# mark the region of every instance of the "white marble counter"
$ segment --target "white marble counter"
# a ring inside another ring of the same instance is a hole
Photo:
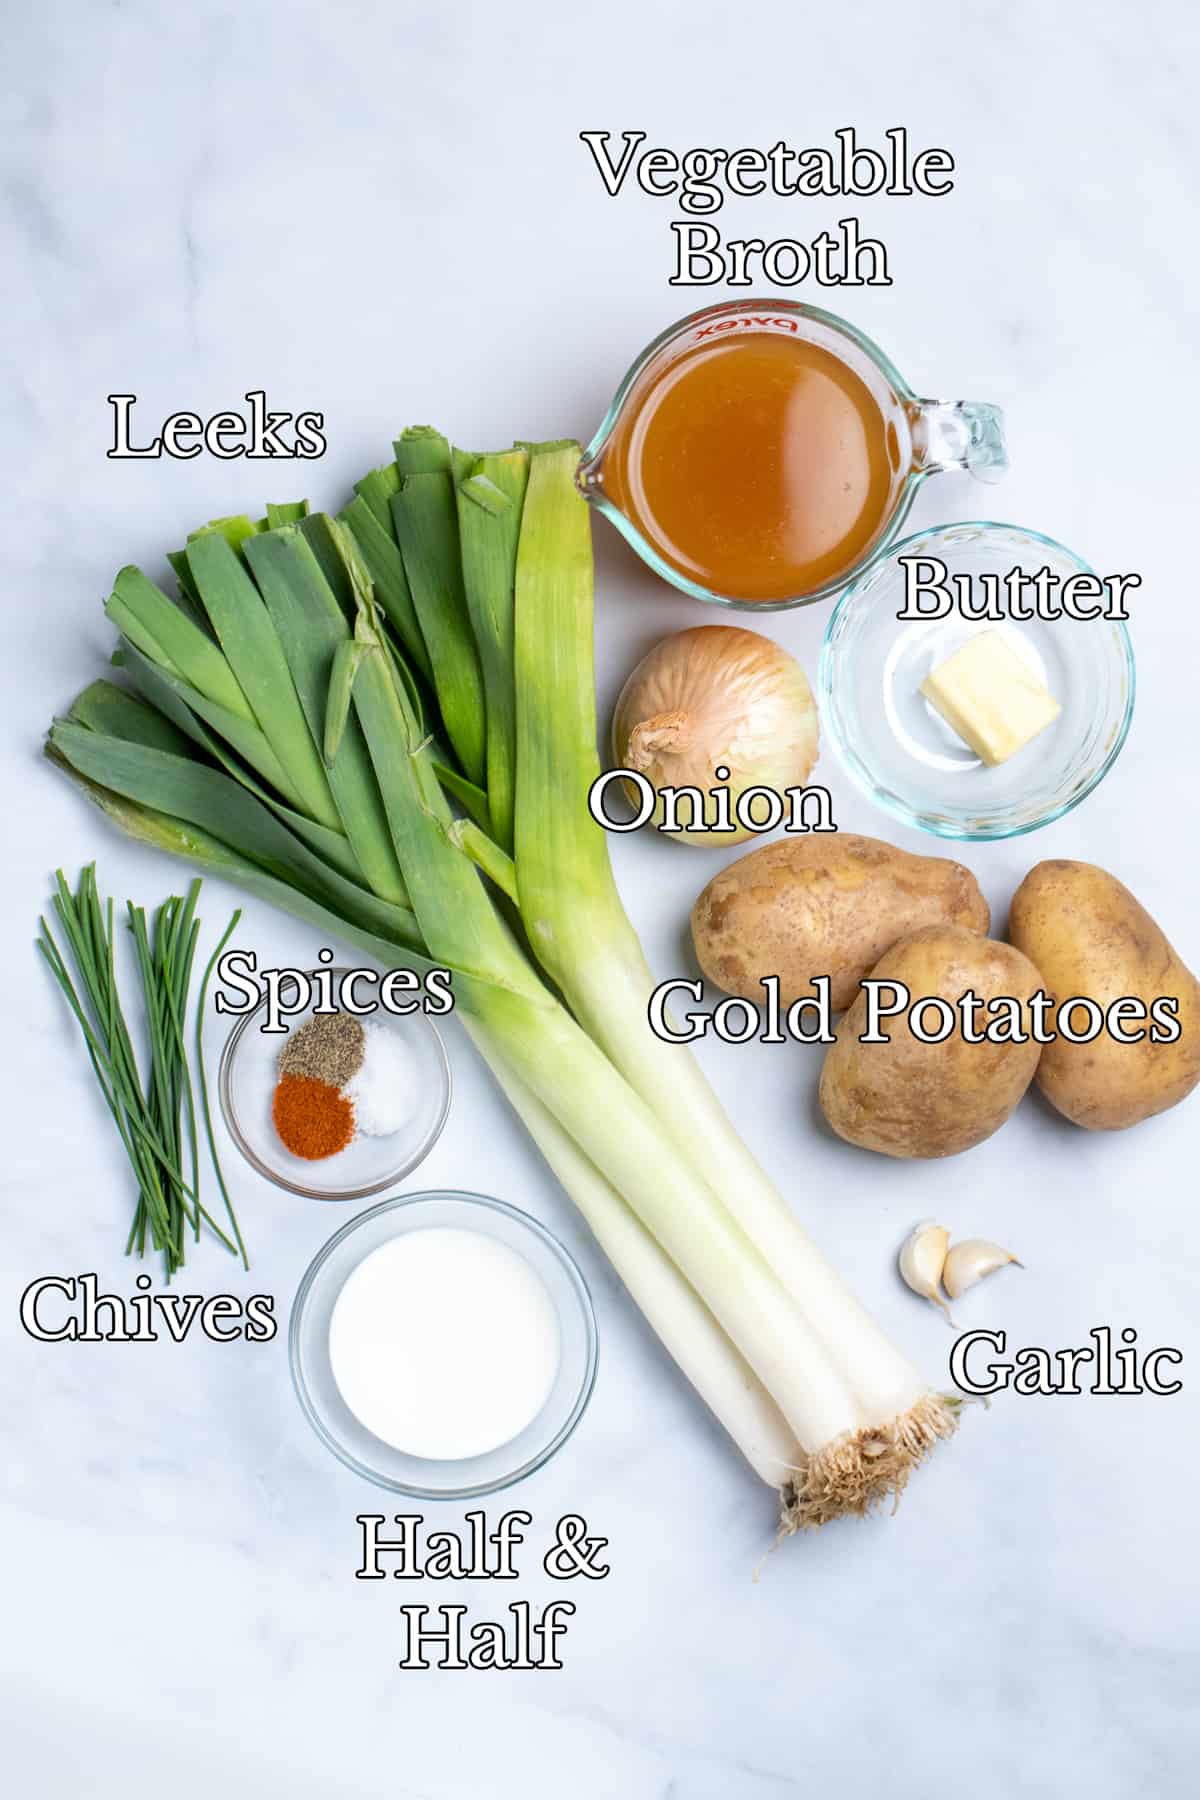
[[[593,1405],[567,1451],[510,1497],[534,1514],[529,1551],[572,1509],[610,1540],[611,1576],[576,1594],[531,1571],[516,1592],[478,1582],[451,1597],[492,1618],[513,1598],[576,1600],[562,1673],[402,1673],[401,1583],[356,1583],[356,1513],[393,1507],[327,1456],[293,1404],[282,1337],[267,1347],[34,1345],[18,1327],[17,1298],[33,1276],[90,1269],[125,1293],[136,1271],[119,1257],[129,1182],[57,998],[28,946],[53,867],[98,858],[105,888],[153,900],[179,872],[116,837],[37,757],[44,724],[100,666],[110,640],[99,600],[121,562],[154,560],[198,520],[302,492],[331,503],[407,422],[433,420],[468,443],[590,432],[633,351],[702,296],[669,289],[671,203],[605,193],[576,133],[638,126],[664,145],[821,144],[850,122],[869,140],[895,124],[956,156],[956,190],[944,200],[861,201],[851,210],[890,247],[892,288],[814,292],[879,338],[920,391],[994,399],[1008,410],[1013,471],[1001,490],[931,486],[916,520],[991,514],[1049,531],[1102,568],[1143,572],[1134,625],[1142,699],[1127,753],[1097,796],[1040,837],[967,853],[999,918],[1027,864],[1050,853],[1096,859],[1127,879],[1195,963],[1200,880],[1195,828],[1197,628],[1193,542],[1196,479],[1196,25],[1185,1],[960,7],[692,5],[685,10],[353,4],[46,4],[9,15],[3,84],[6,313],[3,359],[5,885],[3,1379],[0,1383],[0,1742],[12,1792],[206,1800],[213,1792],[390,1800],[760,1800],[825,1791],[911,1800],[947,1786],[984,1800],[1191,1794],[1199,1755],[1195,1383],[1199,1100],[1124,1137],[1085,1137],[1029,1100],[1002,1134],[957,1162],[903,1166],[851,1151],[816,1126],[814,1058],[800,1050],[716,1047],[704,1059],[737,1119],[833,1258],[932,1377],[943,1375],[950,1334],[895,1281],[892,1253],[914,1217],[1011,1242],[1029,1264],[963,1303],[963,1323],[1006,1327],[1014,1343],[1070,1345],[1104,1322],[1185,1351],[1185,1391],[1174,1399],[1001,1399],[915,1480],[898,1515],[788,1543],[755,1580],[772,1508],[666,1363],[456,1031],[452,1123],[410,1186],[494,1191],[548,1221],[577,1253],[595,1289],[603,1354]],[[326,412],[329,454],[311,466],[106,461],[109,392],[137,392],[141,417],[235,406],[256,386],[278,407]],[[193,1253],[188,1287],[273,1292],[284,1316],[301,1271],[340,1215],[265,1189],[229,1155],[255,1268],[240,1283],[214,1249]],[[601,702],[657,634],[701,618],[598,527]],[[678,971],[685,910],[715,859],[640,839],[615,845],[620,885],[658,971]],[[761,199],[725,206],[729,234],[808,237],[851,207]],[[250,901],[242,940],[275,963],[311,962],[319,940]],[[777,616],[769,626],[813,670],[826,609]],[[825,761],[843,827],[893,834]],[[210,927],[235,900],[215,881],[204,896]]]

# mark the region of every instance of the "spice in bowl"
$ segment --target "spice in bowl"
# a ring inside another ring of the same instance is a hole
[[[357,1074],[364,1061],[365,1035],[361,1021],[351,1014],[336,1011],[329,1013],[315,1013],[289,1036],[280,1053],[278,1067],[281,1076],[310,1077],[340,1090]]]
[[[367,1136],[391,1136],[409,1122],[412,1113],[415,1076],[411,1051],[398,1035],[382,1023],[370,1021],[362,1025],[364,1051],[361,1062],[345,1087],[345,1095],[352,1105],[357,1129]]]
[[[305,1160],[322,1160],[346,1148],[356,1134],[352,1104],[335,1088],[317,1078],[284,1074],[276,1086],[272,1108],[272,1116],[278,1136],[289,1151]]]
[[[345,1149],[358,1134],[388,1137],[404,1127],[411,1114],[414,1071],[404,1044],[384,1023],[362,1020],[341,1011],[314,1014],[289,1037],[277,1059],[277,1079],[272,1102],[272,1119],[281,1143],[293,1154],[307,1160],[323,1160]]]

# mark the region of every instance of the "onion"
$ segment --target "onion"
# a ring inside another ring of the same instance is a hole
[[[713,785],[730,788],[729,815],[736,821],[737,800],[747,789],[762,786],[780,793],[803,784],[818,756],[818,715],[809,683],[799,663],[779,646],[758,633],[737,627],[705,626],[684,630],[658,643],[632,671],[618,700],[612,726],[616,767],[638,771],[656,788],[691,786],[703,793],[705,824],[711,827],[717,816]],[[750,820],[716,834],[693,825],[668,834],[683,842],[716,849],[741,842],[765,826],[766,802],[750,799],[743,810]],[[659,791],[652,822],[663,825],[663,802]],[[691,819],[688,800],[678,803],[678,819]],[[633,783],[625,783],[635,806],[640,797]]]

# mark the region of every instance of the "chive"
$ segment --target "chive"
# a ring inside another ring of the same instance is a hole
[[[168,1250],[168,1274],[183,1261],[182,1236],[179,1226],[179,1194],[173,1178],[173,1167],[179,1166],[178,1113],[172,1114],[166,1071],[159,977],[149,945],[144,911],[128,903],[129,925],[134,938],[141,976],[145,1012],[150,1040],[150,1071],[146,1097],[157,1137],[166,1147],[161,1195],[163,1208],[160,1231],[156,1235],[155,1244]],[[117,986],[113,980],[111,992],[115,995]]]
[[[123,1011],[115,965],[114,905],[100,899],[93,864],[83,868],[74,894],[59,870],[52,907],[75,966],[77,985],[46,918],[41,919],[37,947],[51,971],[79,1027],[98,1086],[119,1135],[137,1183],[137,1201],[125,1249],[143,1254],[148,1243],[163,1254],[167,1279],[183,1264],[185,1227],[199,1237],[202,1220],[231,1251],[238,1248],[215,1223],[199,1200],[198,1139],[183,1028],[199,927],[195,912],[201,883],[194,879],[185,898],[172,896],[156,910],[152,935],[144,909],[127,902],[126,913],[137,956],[149,1045],[148,1074],[142,1079]],[[191,1167],[190,1183],[182,1173],[184,1125],[185,1120]]]
[[[228,1218],[235,1236],[244,1267],[249,1270],[248,1257],[218,1156],[209,1100],[203,1043],[203,1031],[209,983],[212,973],[241,918],[241,909],[237,909],[206,965],[201,982],[197,1008],[195,1036],[196,1061],[199,1078],[202,1110],[210,1155],[217,1182],[223,1197]]]
[[[50,967],[81,1030],[98,1084],[139,1180],[139,1204],[130,1232],[130,1245],[137,1237],[144,1246],[146,1174],[139,1146],[131,1135],[122,1109],[119,1085],[111,1059],[87,1016],[47,922],[43,917],[37,947]],[[83,949],[76,953],[77,968],[90,993],[94,987]],[[67,924],[63,909],[56,900],[56,908],[70,942],[74,933]],[[68,895],[69,908],[74,909],[74,898]],[[99,1013],[98,998],[95,1003]]]
[[[198,935],[195,913],[200,887],[199,881],[194,879],[184,900],[173,899],[160,908],[155,920],[155,950],[160,964],[173,1044],[173,1053],[170,1063],[174,1078],[172,1098],[173,1116],[178,1119],[180,1100],[184,1104],[188,1133],[193,1192],[199,1194],[199,1164],[195,1108],[188,1068],[184,1032],[187,998]],[[196,1210],[193,1235],[198,1239],[200,1231],[200,1213]]]

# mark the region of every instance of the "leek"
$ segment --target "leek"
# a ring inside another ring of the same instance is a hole
[[[200,693],[247,724],[255,724],[253,711],[218,646],[188,615],[132,565],[120,571],[105,610],[114,624],[163,670],[176,674]]]
[[[639,1093],[658,1109],[664,1128],[724,1197],[727,1207],[796,1297],[856,1396],[872,1457],[878,1458],[878,1436],[916,1407],[930,1428],[949,1427],[935,1400],[925,1405],[923,1384],[829,1267],[741,1141],[688,1050],[658,1041],[649,1027],[647,1009],[654,982],[613,880],[605,835],[592,819],[585,800],[598,774],[590,606],[580,606],[580,593],[592,582],[588,509],[573,487],[577,453],[564,448],[535,457],[517,572],[518,822],[516,856],[522,916],[533,948],[583,1024]],[[565,867],[576,875],[569,889],[558,872]]]
[[[124,830],[221,872],[388,966],[449,967],[459,1013],[517,1111],[668,1349],[765,1481],[779,1489],[785,1531],[861,1511],[903,1487],[911,1469],[956,1422],[952,1404],[929,1390],[842,1286],[738,1138],[688,1053],[652,1038],[644,1011],[652,979],[613,882],[604,835],[587,814],[587,791],[598,769],[592,664],[592,567],[588,513],[574,486],[579,447],[565,443],[477,457],[423,427],[397,439],[395,462],[365,477],[339,518],[276,506],[250,532],[202,531],[179,560],[180,604],[126,575],[114,618],[127,637],[126,663],[148,708],[96,683],[51,730],[49,751]]]

